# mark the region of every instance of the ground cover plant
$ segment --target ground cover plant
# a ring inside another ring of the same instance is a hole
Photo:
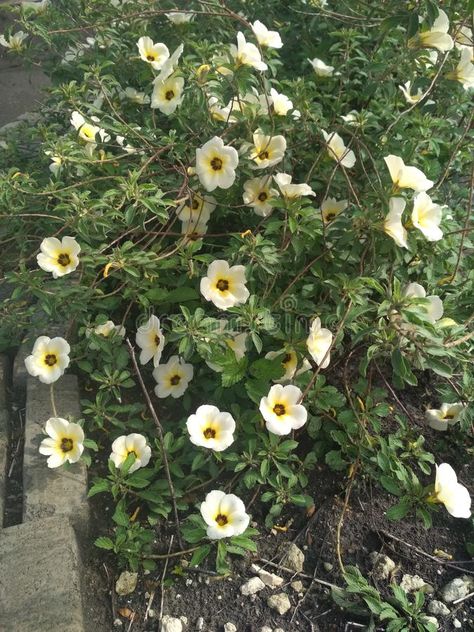
[[[386,622],[389,630],[433,630],[419,592],[412,602],[395,585],[391,597],[381,596],[354,567],[345,563],[339,537],[352,489],[368,482],[385,494],[387,519],[431,526],[446,511],[451,522],[464,521],[466,554],[473,552],[469,488],[464,466],[472,456],[473,249],[471,240],[474,169],[472,158],[473,3],[300,1],[147,2],[137,1],[59,1],[18,8],[18,25],[0,39],[0,44],[32,64],[40,62],[54,81],[35,125],[14,128],[1,144],[1,264],[11,297],[1,305],[0,344],[4,350],[18,344],[28,329],[33,349],[25,364],[29,373],[50,386],[54,408],[54,385],[68,369],[80,374],[83,386],[82,419],[45,418],[45,437],[38,446],[47,467],[68,467],[83,458],[91,467],[91,497],[101,494],[114,504],[112,524],[96,535],[96,546],[115,553],[118,568],[156,570],[156,534],[173,524],[176,551],[187,550],[190,566],[210,565],[221,574],[231,574],[235,557],[257,553],[258,535],[282,524],[290,511],[309,518],[316,510],[318,475],[344,481],[342,515],[337,527],[339,572],[348,591],[333,594],[338,604],[349,609],[354,592],[375,622]],[[429,383],[431,400],[419,402],[416,419],[405,395]]]

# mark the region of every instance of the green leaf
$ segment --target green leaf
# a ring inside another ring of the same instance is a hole
[[[210,544],[207,544],[200,547],[194,552],[190,561],[190,566],[193,567],[197,566],[210,554],[212,548]]]
[[[107,479],[102,479],[95,482],[90,489],[88,493],[88,497],[91,497],[99,493],[110,491],[110,483]]]
[[[97,538],[94,542],[94,544],[96,547],[108,550],[113,550],[114,547],[114,543],[111,539],[107,537],[102,536]]]
[[[389,508],[386,513],[386,517],[390,520],[394,521],[399,520],[403,518],[407,515],[411,508],[411,503],[405,500],[400,502],[397,504]]]
[[[230,572],[230,568],[229,564],[227,560],[227,550],[225,542],[219,539],[217,547],[216,564],[216,569],[219,574],[226,575]]]
[[[117,505],[114,513],[112,517],[113,521],[118,525],[128,527],[129,525],[129,516],[125,510],[125,503],[122,499]]]

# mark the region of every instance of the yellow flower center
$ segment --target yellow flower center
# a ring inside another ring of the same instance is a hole
[[[154,337],[154,343],[156,347],[158,347],[160,343],[160,337],[156,334]]]
[[[137,460],[138,456],[135,450],[129,450],[128,449],[126,457],[127,455],[127,457],[131,454],[133,454]]]
[[[444,415],[444,419],[454,419],[454,415],[449,413]]]
[[[70,257],[68,253],[60,253],[57,259],[58,264],[64,267],[68,266],[71,262]]]
[[[55,354],[51,354],[49,353],[45,355],[44,360],[45,364],[48,366],[54,366],[58,361],[57,357]]]
[[[178,385],[181,379],[181,376],[177,374],[174,374],[170,379],[170,384],[174,386]]]
[[[214,439],[216,436],[216,430],[211,427],[207,427],[203,432],[204,437],[207,439]]]
[[[336,213],[334,212],[330,212],[328,213],[327,213],[325,218],[327,222],[329,222],[333,220],[336,216]]]
[[[292,355],[288,353],[283,357],[282,364],[285,365],[292,360]]]
[[[156,54],[152,53],[148,53],[146,57],[147,61],[152,62],[156,60],[157,58]]]
[[[273,412],[278,416],[282,416],[286,414],[286,409],[284,405],[282,404],[275,404],[275,405],[273,408]]]
[[[264,191],[262,191],[258,196],[258,200],[261,202],[265,202],[268,198],[268,194]]]
[[[61,441],[60,448],[62,452],[66,453],[73,450],[74,444],[73,440],[69,438],[63,438]]]
[[[264,150],[259,153],[257,157],[261,160],[267,160],[269,157],[269,152],[266,150]]]
[[[223,164],[221,159],[218,157],[214,157],[210,162],[210,164],[212,168],[214,171],[218,171],[222,169]]]
[[[224,279],[219,279],[216,284],[216,288],[220,291],[223,292],[228,291],[229,287],[229,283],[228,280]]]
[[[226,515],[222,514],[218,514],[215,519],[215,520],[219,526],[224,526],[228,523],[228,519]]]
[[[166,100],[171,101],[174,97],[175,95],[173,90],[168,90],[165,94],[165,96]]]
[[[194,198],[192,201],[192,210],[198,210],[200,207],[200,203],[197,198]]]

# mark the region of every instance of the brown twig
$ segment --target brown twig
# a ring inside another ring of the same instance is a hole
[[[162,626],[163,611],[164,603],[164,582],[167,570],[169,557],[173,542],[174,537],[172,534],[171,536],[168,549],[168,555],[166,558],[162,575],[160,585],[161,598],[160,603],[159,624],[160,630]],[[146,615],[145,618],[146,620]]]

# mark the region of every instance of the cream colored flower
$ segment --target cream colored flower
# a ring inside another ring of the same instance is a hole
[[[44,13],[47,9],[50,3],[50,0],[42,0],[37,2],[35,1],[28,1],[22,0],[21,5],[22,9],[30,10],[36,13]]]
[[[165,338],[160,326],[160,321],[156,316],[152,315],[146,323],[138,328],[136,335],[136,343],[141,349],[140,358],[140,362],[143,366],[153,358],[154,367],[158,366],[160,361],[165,342]]]
[[[130,154],[134,154],[138,152],[138,150],[128,143],[126,142],[125,137],[121,136],[122,135],[117,135],[116,137],[116,141],[119,146],[127,153]]]
[[[222,334],[223,341],[234,353],[236,360],[240,360],[245,356],[246,350],[246,342],[249,335],[245,332],[239,333],[227,330],[227,322],[229,322],[222,318],[219,322],[217,331],[214,333]],[[223,368],[210,360],[206,360],[206,364],[215,372],[222,372]]]
[[[214,120],[220,121],[228,123],[235,123],[238,119],[231,113],[233,110],[234,101],[232,101],[225,107],[221,106],[217,97],[211,96],[208,100],[208,108],[211,115]]]
[[[273,177],[280,190],[284,198],[288,200],[295,199],[304,196],[315,196],[315,193],[307,183],[297,184],[292,183],[292,176],[285,173],[278,173]]]
[[[206,495],[205,501],[201,504],[200,511],[203,518],[207,525],[207,537],[212,540],[218,540],[223,538],[241,535],[247,528],[251,517],[245,511],[245,506],[241,499],[233,494],[225,494],[223,491],[213,490]]]
[[[82,248],[73,237],[65,236],[61,241],[55,237],[45,238],[40,245],[41,252],[37,255],[37,262],[40,268],[51,273],[55,279],[66,275],[76,270],[79,264],[79,254]]]
[[[281,378],[272,380],[276,383],[281,383],[292,380],[297,372],[298,358],[296,352],[293,350],[284,348],[277,351],[270,351],[265,356],[266,359],[272,359],[279,358],[282,366],[285,372]]]
[[[84,433],[82,429],[78,424],[70,422],[62,418],[53,417],[47,420],[45,430],[49,437],[42,440],[39,449],[40,454],[49,456],[47,463],[49,468],[55,468],[63,465],[66,461],[70,463],[76,463],[80,458],[84,449],[83,443],[84,439]]]
[[[204,225],[209,221],[211,214],[214,210],[217,204],[216,199],[212,196],[203,195],[193,191],[190,198],[187,202],[183,202],[176,210],[176,213],[180,221],[189,225],[193,224],[197,225],[198,224]]]
[[[321,130],[326,142],[329,156],[334,160],[338,162],[343,166],[347,168],[352,168],[356,162],[356,158],[354,152],[346,147],[341,137],[336,133],[328,134],[325,130]]]
[[[422,100],[425,96],[421,88],[418,88],[417,92],[414,94],[411,93],[411,81],[408,81],[403,85],[398,86],[402,92],[404,96],[407,103],[412,104],[417,103]],[[435,103],[430,100],[425,104],[430,104]]]
[[[270,95],[269,99],[272,106],[275,114],[280,116],[284,116],[293,108],[293,104],[291,100],[285,95],[277,92],[274,88],[270,88]]]
[[[321,327],[321,322],[319,317],[316,317],[312,322],[310,329],[309,335],[306,342],[308,350],[313,359],[322,369],[326,368],[330,363],[330,350],[334,336],[330,330]]]
[[[251,26],[253,32],[256,37],[258,42],[262,47],[266,47],[278,49],[282,47],[283,45],[280,35],[277,31],[270,31],[260,20],[256,20]]]
[[[257,129],[253,134],[253,147],[251,148],[250,157],[256,164],[257,168],[261,169],[272,166],[280,162],[283,158],[287,147],[286,140],[282,135],[270,136],[264,135],[261,129]]]
[[[245,285],[246,279],[246,272],[245,267],[241,265],[230,266],[225,260],[215,260],[209,266],[207,272],[207,276],[201,279],[200,286],[201,293],[206,300],[212,302],[220,309],[225,310],[236,305],[245,303],[249,297],[249,292]]]
[[[262,415],[265,420],[267,429],[272,433],[280,436],[289,434],[293,430],[300,428],[307,422],[307,413],[306,409],[303,405],[298,403],[302,396],[302,392],[298,387],[291,385],[283,386],[279,384],[272,386],[267,396],[262,398],[260,402],[259,409]]]
[[[246,205],[252,207],[257,215],[264,217],[268,216],[273,211],[272,200],[278,196],[278,192],[270,187],[272,182],[271,176],[267,175],[262,177],[248,180],[244,183],[244,187],[243,200]]]
[[[389,170],[392,181],[396,187],[400,189],[404,188],[408,188],[412,189],[416,192],[425,191],[429,190],[434,184],[430,179],[429,181],[421,170],[412,166],[406,166],[400,157],[393,155],[389,155],[383,158]]]
[[[216,188],[228,189],[233,185],[236,176],[235,171],[238,165],[239,159],[237,149],[225,145],[220,137],[215,136],[200,148],[196,149],[196,167],[195,169],[201,183],[207,191],[212,191]]]
[[[348,204],[348,200],[342,200],[338,201],[334,198],[328,197],[321,204],[321,212],[322,218],[324,223],[327,224],[331,222],[342,212],[347,208]]]
[[[147,36],[141,36],[137,42],[137,46],[141,59],[151,65],[153,69],[160,70],[170,55],[169,51],[166,45],[162,43],[157,43],[155,44],[151,38]]]
[[[158,109],[163,113],[167,115],[174,113],[177,107],[181,104],[184,97],[184,77],[173,77],[173,76],[163,81],[154,80],[154,86],[151,99],[151,108]]]
[[[462,84],[464,89],[467,90],[474,87],[474,64],[471,63],[472,55],[471,49],[465,48],[461,51],[461,57],[456,69],[447,75],[447,78],[458,81]]]
[[[384,232],[392,238],[398,246],[408,249],[407,238],[407,232],[402,223],[402,217],[406,204],[406,199],[399,197],[391,197],[389,201],[389,211],[384,221]]]
[[[424,192],[420,192],[415,196],[413,209],[411,219],[414,227],[419,229],[428,241],[438,241],[443,237],[443,233],[439,226],[442,218],[442,206],[433,203],[430,197]]]
[[[112,334],[123,338],[125,336],[126,332],[125,328],[121,325],[115,325],[113,321],[109,320],[103,324],[96,326],[93,330],[96,335],[99,335],[104,337],[108,337]]]
[[[4,35],[0,35],[0,45],[1,45],[11,50],[16,52],[20,52],[24,47],[23,42],[28,36],[28,34],[21,31],[19,31],[15,34],[10,35],[7,39]]]
[[[177,67],[180,58],[182,54],[184,49],[184,45],[180,44],[170,57],[164,62],[157,77],[156,76],[156,81],[163,82],[171,76],[174,72]]]
[[[420,32],[411,39],[408,43],[409,48],[415,48],[419,47],[426,48],[433,48],[445,53],[454,47],[454,42],[452,38],[448,33],[449,29],[449,20],[446,14],[443,10],[439,9],[439,14],[432,26],[428,30]]]
[[[44,152],[51,157],[51,164],[49,165],[49,169],[54,176],[58,177],[59,174],[63,164],[63,160],[61,156],[59,155],[53,155],[52,152]]]
[[[118,469],[122,467],[127,458],[130,454],[134,455],[135,459],[128,471],[129,474],[132,473],[142,467],[146,467],[150,460],[151,456],[151,449],[147,442],[146,437],[137,433],[132,433],[128,435],[122,435],[115,439],[111,446],[112,451],[109,457]]]
[[[237,36],[237,47],[232,44],[230,50],[231,55],[234,59],[237,66],[243,65],[252,67],[258,70],[263,71],[267,70],[267,64],[262,61],[260,52],[254,44],[247,42],[243,33],[238,31]]]
[[[170,357],[166,364],[161,364],[154,369],[153,376],[157,384],[154,390],[158,398],[165,398],[169,396],[176,398],[182,397],[193,377],[194,371],[192,365],[185,362],[176,355]]]
[[[471,61],[474,61],[474,42],[473,33],[471,29],[466,26],[462,26],[455,35],[455,47],[462,52],[463,50],[467,49],[469,52],[469,57]]]
[[[61,337],[50,338],[46,336],[40,336],[35,341],[32,352],[25,360],[25,366],[29,374],[38,378],[42,383],[51,384],[58,380],[64,373],[70,362],[69,354],[70,352],[70,347],[66,340]]]
[[[173,12],[171,13],[165,13],[166,16],[170,22],[176,25],[182,25],[190,22],[193,17],[193,13]]]
[[[365,123],[366,119],[366,114],[353,110],[346,115],[341,115],[341,119],[349,126],[357,127],[361,126]]]
[[[125,97],[131,101],[137,104],[142,105],[150,103],[150,97],[143,92],[138,91],[132,87],[127,87],[124,92]]]
[[[194,445],[207,448],[215,451],[220,452],[226,449],[233,443],[234,439],[233,435],[236,426],[235,421],[230,413],[226,412],[221,412],[217,407],[210,405],[202,405],[196,411],[196,413],[189,416],[186,425],[191,441]]]
[[[442,318],[444,310],[442,301],[437,295],[426,296],[426,291],[419,283],[410,283],[406,288],[403,295],[407,298],[421,298],[429,302],[426,307],[426,320],[433,324],[438,320]]]
[[[466,406],[462,403],[453,403],[455,404],[442,403],[440,409],[426,409],[425,416],[429,426],[434,429],[441,431],[447,431],[449,426],[457,423],[461,418]]]
[[[311,64],[316,75],[322,77],[327,77],[333,75],[334,71],[334,67],[326,64],[325,62],[320,59],[316,58],[312,60],[308,58],[309,63]]]
[[[98,126],[86,122],[85,118],[79,112],[75,111],[72,113],[70,121],[73,126],[78,132],[81,139],[88,143],[94,143],[94,146],[96,141],[96,137],[99,133],[104,131]]]
[[[458,483],[456,473],[450,465],[443,462],[440,466],[436,466],[436,474],[434,495],[437,501],[444,504],[449,514],[457,518],[469,518],[471,514],[471,499],[468,490],[462,484]]]
[[[191,240],[195,240],[206,234],[208,230],[208,223],[200,220],[191,220],[189,221],[183,221],[181,224],[181,234],[185,235]]]

